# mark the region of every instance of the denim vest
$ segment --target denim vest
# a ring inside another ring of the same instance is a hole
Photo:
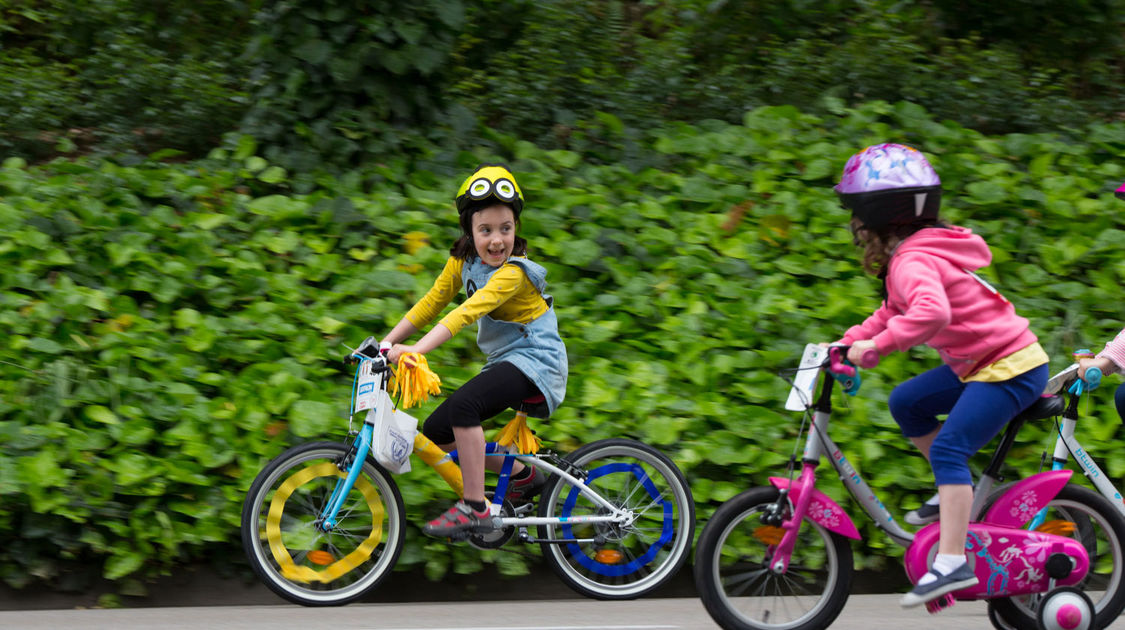
[[[546,409],[528,408],[527,412],[532,416],[546,417],[555,411],[564,398],[568,373],[568,361],[565,347],[558,332],[558,326],[551,296],[544,294],[546,268],[523,257],[509,257],[508,262],[520,267],[547,303],[549,309],[533,321],[525,324],[495,319],[486,314],[480,318],[477,339],[478,346],[487,356],[487,362],[482,371],[500,362],[510,362],[536,385],[546,400]],[[470,261],[466,261],[462,269],[462,280],[467,295],[471,296],[476,289],[484,286],[499,267],[486,266],[477,256]]]

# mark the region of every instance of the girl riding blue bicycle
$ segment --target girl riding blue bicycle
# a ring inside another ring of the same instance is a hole
[[[532,405],[529,414],[546,417],[556,409],[565,396],[568,368],[566,349],[559,334],[552,298],[544,292],[546,269],[526,258],[527,242],[516,234],[525,197],[511,172],[501,164],[483,164],[463,182],[455,198],[462,234],[452,247],[448,261],[431,289],[403,318],[382,341],[389,348],[388,360],[394,365],[405,352],[427,353],[441,345],[463,328],[479,320],[478,345],[489,358],[481,372],[445,399],[425,421],[422,433],[446,452],[457,449],[464,483],[463,499],[423,527],[425,534],[446,538],[464,532],[483,533],[494,528],[484,484],[485,467],[499,471],[502,458],[486,458],[482,421],[510,408]],[[507,498],[516,502],[525,501],[541,490],[546,480],[533,469],[516,461]],[[413,345],[401,344],[435,318],[463,287],[467,298]]]

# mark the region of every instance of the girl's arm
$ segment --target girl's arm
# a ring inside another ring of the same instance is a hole
[[[403,317],[397,325],[383,338],[382,342],[392,345],[400,343],[409,338],[418,332],[418,328],[413,325],[406,317]]]
[[[381,341],[386,344],[390,344],[392,348],[389,358],[395,363],[404,350],[394,350],[395,346],[409,349],[404,351],[428,352],[450,338],[449,330],[445,328],[445,337],[441,339],[441,334],[431,330],[434,336],[428,334],[416,344],[409,346],[401,346],[403,342],[415,334],[438,314],[451,300],[458,290],[458,284],[463,262],[451,256],[433,286],[427,293],[394,327]],[[419,346],[426,350],[418,350]]]
[[[871,339],[886,329],[886,323],[895,313],[890,310],[885,303],[863,322],[848,329],[843,337],[839,342],[844,344],[851,345],[857,341]]]
[[[906,303],[905,311],[900,312],[889,307],[890,298],[871,316],[861,324],[848,330],[841,342],[853,345],[858,341],[871,340],[881,357],[896,351],[903,351],[926,342],[951,321],[951,307],[932,257],[905,257],[892,268],[892,273],[888,278],[888,291]],[[867,349],[866,343],[857,353]]]
[[[894,313],[885,323],[885,330],[872,337],[881,356],[897,351],[904,351],[912,347],[926,343],[952,321],[952,309],[942,281],[940,266],[946,263],[931,255],[903,255],[888,278],[888,291],[897,296],[906,305],[901,313]]]
[[[1095,356],[1097,360],[1105,361],[1105,367],[1102,368],[1103,373],[1109,374],[1117,371],[1121,371],[1125,366],[1125,329],[1123,329],[1113,340],[1106,344],[1105,348]]]
[[[409,352],[415,352],[426,354],[452,338],[453,334],[444,325],[438,323],[416,343],[409,345],[398,343],[394,343],[388,354],[388,359],[393,365],[397,363],[402,354]],[[385,340],[389,340],[394,333],[403,324],[401,322]]]

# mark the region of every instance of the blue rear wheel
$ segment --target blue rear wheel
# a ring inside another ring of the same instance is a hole
[[[695,522],[694,504],[689,486],[676,465],[661,452],[640,442],[626,439],[609,439],[586,445],[565,458],[585,474],[585,483],[610,504],[631,513],[628,521],[619,523],[583,523],[574,521],[582,517],[606,515],[612,511],[557,476],[552,477],[545,488],[540,505],[540,516],[560,518],[561,524],[539,526],[539,537],[560,542],[542,543],[544,556],[561,579],[577,592],[598,599],[631,599],[650,593],[675,575],[690,554]]]

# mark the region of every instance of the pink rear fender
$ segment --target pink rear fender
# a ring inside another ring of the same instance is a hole
[[[832,532],[857,540],[861,538],[858,531],[853,522],[843,509],[835,502],[822,492],[814,488],[810,500],[806,517]],[[768,480],[777,489],[789,488],[790,499],[793,504],[797,503],[803,489],[802,485],[798,483],[791,484],[787,478],[772,477]]]
[[[1038,473],[1011,486],[992,506],[981,522],[1010,527],[1022,528],[1067,484],[1072,474],[1071,470],[1058,470]]]

